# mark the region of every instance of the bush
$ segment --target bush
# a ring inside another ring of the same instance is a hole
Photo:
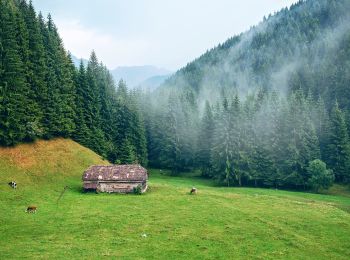
[[[137,195],[141,195],[142,193],[142,187],[143,186],[139,185],[138,186],[133,188],[133,193]]]
[[[321,188],[328,189],[333,183],[335,178],[332,170],[328,169],[327,170],[326,164],[322,161],[318,159],[317,159],[310,162],[309,163],[309,167],[308,165],[307,171],[310,177],[307,182],[308,186],[316,192]]]

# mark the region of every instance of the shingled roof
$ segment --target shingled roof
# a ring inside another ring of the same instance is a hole
[[[139,165],[121,165],[101,166],[95,165],[97,166],[92,166],[87,169],[84,173],[82,177],[83,181],[144,181],[148,179],[148,175],[146,169]]]

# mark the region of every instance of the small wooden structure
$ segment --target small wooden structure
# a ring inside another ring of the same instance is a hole
[[[143,194],[147,189],[148,174],[146,169],[139,165],[112,165],[110,166],[92,166],[87,169],[84,173],[82,177],[84,190],[87,191],[105,192],[112,193],[132,193],[136,187],[140,186]]]

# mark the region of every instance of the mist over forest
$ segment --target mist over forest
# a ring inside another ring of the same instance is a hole
[[[216,179],[220,183],[227,185],[254,185],[305,189],[311,183],[308,168],[313,160],[322,160],[334,172],[336,182],[344,182],[349,180],[349,158],[348,137],[349,133],[350,31],[350,3],[346,1],[322,1],[301,1],[266,18],[248,31],[233,37],[207,52],[181,69],[156,91],[140,102],[143,107],[148,143],[149,163],[154,166],[172,169],[174,174],[199,168],[204,176]]]
[[[65,48],[51,15],[46,18],[36,12],[31,2],[20,0],[0,0],[0,113],[0,145],[12,146],[22,142],[31,142],[39,138],[49,139],[60,137],[70,138],[91,149],[115,164],[137,163],[170,170],[173,175],[198,170],[203,177],[214,179],[219,185],[275,187],[298,189],[317,189],[321,178],[323,187],[329,187],[333,182],[346,183],[350,182],[350,144],[349,140],[350,120],[350,2],[346,0],[336,0],[301,1],[265,18],[249,30],[231,38],[207,52],[178,71],[154,91],[127,88],[128,83],[122,80],[116,83],[106,67],[93,51],[88,62],[82,62],[77,69],[69,52]],[[314,176],[314,171],[323,173],[322,177]]]

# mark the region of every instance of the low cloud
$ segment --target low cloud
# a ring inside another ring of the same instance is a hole
[[[74,55],[80,58],[88,59],[92,50],[95,50],[99,59],[111,69],[121,65],[130,65],[144,64],[145,60],[144,53],[147,53],[147,49],[149,48],[149,44],[145,40],[139,39],[130,39],[126,40],[120,39],[116,36],[104,33],[92,28],[87,28],[78,20],[58,20],[56,24],[58,28],[60,35],[63,39],[65,47]],[[128,64],[123,61],[128,60]]]

